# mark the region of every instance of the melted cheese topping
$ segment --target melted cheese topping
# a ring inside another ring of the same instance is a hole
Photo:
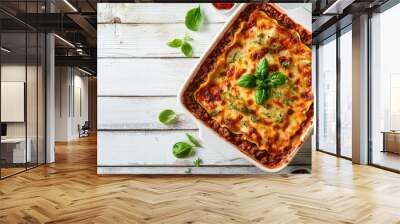
[[[275,20],[269,17],[262,10],[254,10],[248,20],[241,23],[232,40],[225,48],[222,54],[217,57],[217,67],[208,74],[208,80],[201,85],[195,92],[194,96],[196,101],[208,112],[211,117],[223,126],[227,127],[231,132],[242,134],[245,139],[256,144],[260,150],[265,150],[277,152],[284,150],[288,147],[292,147],[291,137],[296,135],[301,130],[303,122],[307,119],[307,112],[313,103],[313,98],[311,86],[311,49],[301,42],[299,35],[295,30],[285,28]],[[255,74],[257,63],[264,58],[269,61],[269,74],[278,71],[284,73],[288,78],[288,82],[281,86],[271,89],[270,96],[262,106],[255,103],[255,94],[256,88],[245,88],[237,86],[237,80],[244,74]]]

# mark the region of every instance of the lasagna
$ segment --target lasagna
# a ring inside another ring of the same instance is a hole
[[[216,131],[219,135],[236,146],[241,152],[266,168],[272,170],[278,170],[286,166],[295,155],[312,125],[313,115],[313,101],[311,71],[312,52],[311,47],[311,33],[300,25],[294,22],[275,5],[267,4],[249,4],[239,15],[200,66],[190,83],[183,92],[183,102],[187,109],[205,124]]]

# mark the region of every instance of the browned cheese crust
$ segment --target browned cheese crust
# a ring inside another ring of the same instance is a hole
[[[199,103],[195,98],[195,92],[199,89],[201,85],[207,81],[208,74],[216,68],[216,60],[219,56],[227,51],[229,43],[233,41],[234,35],[240,27],[244,25],[243,29],[249,29],[256,26],[257,22],[250,15],[257,10],[264,12],[267,16],[277,21],[280,26],[287,29],[296,31],[301,42],[311,50],[311,46],[312,38],[311,33],[300,25],[294,22],[283,12],[273,4],[266,4],[249,4],[240,14],[228,29],[222,38],[201,65],[197,73],[184,91],[183,98],[183,103],[192,114],[206,125],[214,130],[221,136],[234,145],[243,153],[267,168],[272,169],[279,168],[288,164],[297,152],[303,140],[306,131],[312,126],[313,116],[313,100],[304,113],[306,118],[299,126],[299,128],[294,134],[290,136],[290,144],[279,150],[270,149],[270,150],[260,149],[257,145],[250,141],[241,133],[234,133],[228,128],[215,120]],[[309,80],[309,93],[305,97],[310,101],[310,96],[312,99],[311,84],[311,68],[306,74],[306,79]]]

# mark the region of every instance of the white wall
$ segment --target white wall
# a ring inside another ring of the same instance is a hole
[[[75,68],[69,67],[56,67],[55,88],[55,141],[67,141],[79,138],[78,125],[83,125],[84,122],[88,120],[88,77],[84,76],[84,74]]]

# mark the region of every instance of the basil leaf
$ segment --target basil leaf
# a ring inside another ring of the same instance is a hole
[[[187,136],[189,141],[195,146],[198,147],[202,147],[200,143],[199,143],[197,139],[196,139],[191,135],[187,133],[186,132],[186,136]]]
[[[202,12],[200,6],[196,8],[194,8],[192,9],[187,12],[185,18],[185,24],[188,29],[194,31],[199,31],[203,25],[204,21],[204,17]]]
[[[159,121],[164,124],[167,125],[175,123],[177,119],[177,115],[174,111],[170,109],[168,109],[161,111],[159,114]]]
[[[269,89],[265,88],[256,88],[255,99],[256,103],[259,105],[265,104],[263,103],[268,99],[269,95]]]
[[[172,150],[174,156],[178,158],[185,158],[191,156],[193,153],[193,146],[185,142],[178,142],[174,144]]]
[[[237,82],[240,87],[251,88],[256,86],[256,77],[254,75],[250,74],[246,74],[246,75],[241,76]]]
[[[257,64],[256,69],[256,74],[258,79],[265,79],[267,77],[268,69],[269,65],[268,67],[268,60],[265,58],[264,58]]]
[[[259,88],[267,88],[268,86],[268,82],[265,80],[257,79],[256,82],[256,87]]]
[[[183,38],[184,42],[189,42],[193,40],[194,39],[190,36],[191,35],[185,34],[184,39]]]
[[[173,40],[168,42],[167,45],[172,48],[178,48],[182,46],[183,42],[181,39],[177,38]]]
[[[197,167],[199,167],[202,162],[202,159],[201,158],[197,158],[197,159],[193,161],[193,164]]]
[[[286,83],[288,79],[286,75],[280,72],[276,72],[272,74],[268,77],[268,80],[270,84],[273,88],[280,86]]]
[[[181,50],[183,54],[187,57],[192,57],[193,55],[193,51],[192,47],[188,42],[184,42],[181,47]]]

